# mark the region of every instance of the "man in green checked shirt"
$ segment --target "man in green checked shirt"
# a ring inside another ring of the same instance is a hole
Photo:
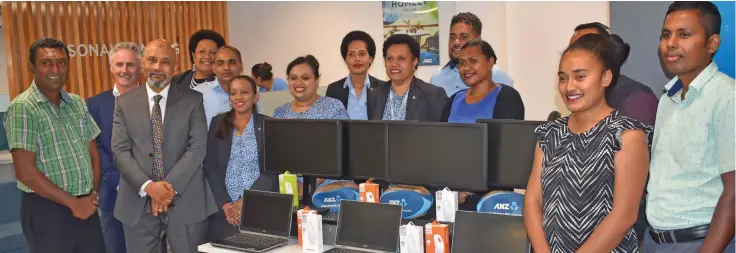
[[[99,253],[105,251],[97,209],[97,189],[100,177],[100,162],[95,138],[100,132],[80,96],[68,93],[62,89],[67,80],[69,69],[69,54],[66,45],[57,39],[43,38],[34,42],[30,48],[29,58],[30,68],[34,73],[34,82],[10,103],[4,119],[9,146],[12,155],[18,187],[22,192],[21,207],[21,225],[31,253],[40,252],[71,253]]]

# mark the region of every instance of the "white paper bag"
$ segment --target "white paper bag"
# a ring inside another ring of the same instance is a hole
[[[436,192],[436,219],[441,222],[455,222],[455,213],[458,209],[458,192],[452,191],[448,188],[444,188],[444,189]]]
[[[303,243],[303,252],[318,253],[323,253],[323,243],[322,220],[322,216],[318,214],[312,213],[307,213],[305,217],[302,221],[302,233],[304,238]]]
[[[424,253],[423,238],[423,228],[420,226],[415,226],[411,221],[406,225],[400,226],[400,253]]]

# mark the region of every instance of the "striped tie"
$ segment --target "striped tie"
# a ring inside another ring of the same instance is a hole
[[[162,114],[160,105],[160,101],[163,97],[160,95],[156,95],[154,98],[155,104],[153,108],[152,116],[153,144],[154,149],[153,164],[153,168],[151,178],[154,181],[160,181],[164,179],[164,175],[162,155],[162,139],[163,135],[162,131],[163,127],[162,118]]]

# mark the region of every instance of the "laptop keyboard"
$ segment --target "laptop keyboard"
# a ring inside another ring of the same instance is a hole
[[[285,241],[285,239],[257,236],[241,233],[225,239],[226,242],[255,246],[258,248],[264,248],[272,246],[281,243]]]
[[[339,217],[338,213],[327,213],[322,216],[323,221],[328,221],[337,222],[337,221]]]

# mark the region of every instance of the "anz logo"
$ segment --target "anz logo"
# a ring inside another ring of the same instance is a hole
[[[426,64],[427,63],[432,63],[433,62],[432,59],[423,59],[423,62],[421,62]]]
[[[519,208],[518,204],[515,202],[510,203],[512,204],[506,203],[497,203],[494,207],[494,209],[501,210],[508,210],[517,211]]]
[[[339,195],[335,197],[325,197],[324,200],[325,203],[339,203],[341,200],[341,196]]]
[[[406,200],[402,198],[401,200],[391,200],[390,199],[389,204],[400,205],[405,207],[406,205],[407,207],[407,202]]]

